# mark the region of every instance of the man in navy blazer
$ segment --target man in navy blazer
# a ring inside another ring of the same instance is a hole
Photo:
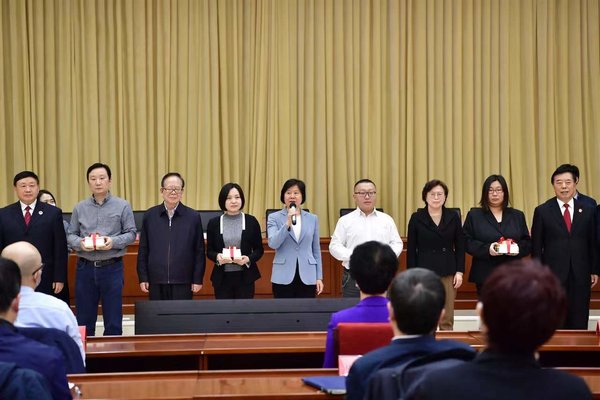
[[[41,254],[44,267],[41,281],[36,290],[60,298],[68,303],[68,294],[61,296],[67,277],[68,250],[62,217],[62,212],[60,208],[37,201],[39,189],[39,178],[33,171],[22,171],[15,175],[13,181],[14,189],[19,201],[0,209],[0,251],[10,244],[21,241],[25,241],[34,245]]]
[[[362,400],[368,387],[369,380],[378,370],[399,365],[425,355],[442,351],[454,349],[464,349],[468,351],[474,351],[467,344],[449,340],[436,340],[433,335],[444,313],[445,295],[445,289],[439,277],[432,271],[421,268],[414,268],[405,271],[396,276],[390,285],[389,294],[390,302],[388,306],[391,325],[394,331],[394,338],[389,345],[370,352],[357,360],[353,365],[346,380],[347,400]]]
[[[18,314],[20,298],[19,294],[21,281],[21,273],[15,261],[0,257],[0,362],[15,363],[18,367],[32,369],[44,376],[47,381],[53,399],[72,399],[68,386],[67,374],[63,357],[58,349],[48,346],[26,337],[19,333],[14,324]]]
[[[598,251],[596,239],[596,230],[595,209],[574,198],[576,187],[578,170],[573,165],[565,164],[558,167],[552,175],[551,181],[553,185],[556,196],[537,207],[534,212],[532,231],[532,256],[538,258],[554,272],[565,289],[567,294],[567,314],[563,328],[568,329],[588,329],[589,305],[591,289],[598,281]]]

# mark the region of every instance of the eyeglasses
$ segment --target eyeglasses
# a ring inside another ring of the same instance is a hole
[[[429,192],[427,195],[432,198],[436,198],[440,197],[440,198],[445,196],[445,193],[443,192]]]
[[[174,187],[165,188],[164,187],[160,190],[176,194],[182,193],[183,189],[184,188]]]
[[[357,192],[353,192],[357,195],[361,197],[371,197],[375,196],[377,192],[375,191],[361,191]]]
[[[496,189],[490,188],[488,191],[489,194],[499,194],[503,193],[503,189],[501,188]]]
[[[42,271],[44,267],[44,263],[41,263],[39,267],[34,271],[33,270],[32,276],[34,276],[38,271]]]

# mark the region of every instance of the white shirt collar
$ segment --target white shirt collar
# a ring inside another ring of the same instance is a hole
[[[33,213],[33,209],[34,210],[37,203],[37,198],[34,202],[29,205],[26,205],[26,204],[21,201],[19,201],[20,205],[21,205],[21,209],[23,214],[25,213],[25,208],[28,206],[30,207],[30,212]]]
[[[568,204],[570,210],[574,210],[574,198],[571,198],[569,202],[566,203],[557,198],[557,201],[562,212],[564,209],[564,204]]]

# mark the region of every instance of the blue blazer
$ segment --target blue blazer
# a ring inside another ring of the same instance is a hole
[[[297,263],[299,267],[299,274],[303,283],[307,285],[315,285],[317,280],[323,279],[319,234],[318,217],[311,213],[301,210],[301,232],[298,242],[292,229],[288,230],[286,223],[287,219],[287,208],[281,209],[283,210],[269,214],[267,225],[268,235],[268,246],[275,250],[271,281],[277,284],[290,284],[293,280]]]

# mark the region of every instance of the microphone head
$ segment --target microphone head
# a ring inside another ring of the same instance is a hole
[[[289,207],[292,208],[296,208],[296,203],[295,202],[291,202]]]

